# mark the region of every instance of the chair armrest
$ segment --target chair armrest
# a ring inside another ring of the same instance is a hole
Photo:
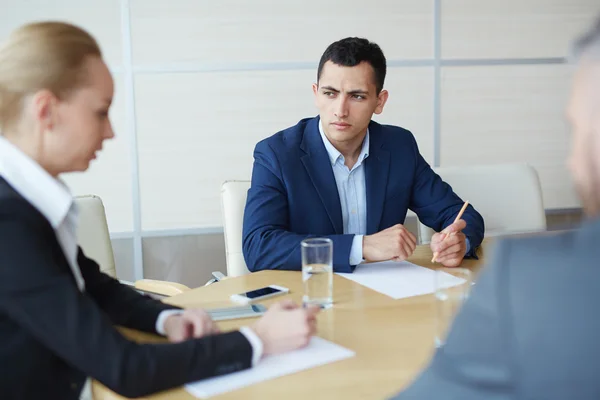
[[[122,284],[129,286],[141,292],[150,294],[155,295],[165,296],[167,297],[176,295],[184,292],[190,290],[190,288],[180,283],[156,280],[148,279],[141,279],[134,283],[126,281],[120,280]]]
[[[137,290],[141,290],[158,294],[166,296],[172,296],[183,293],[190,290],[190,288],[182,284],[174,282],[163,281],[147,279],[143,279],[135,282],[134,286]]]
[[[213,278],[212,278],[203,286],[208,286],[212,284],[228,278],[227,276],[222,273],[218,271],[213,271],[212,274]]]

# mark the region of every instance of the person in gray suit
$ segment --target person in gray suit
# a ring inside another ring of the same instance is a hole
[[[444,346],[438,349],[430,364],[406,390],[396,396],[394,400],[425,399],[463,400],[478,399],[561,399],[600,399],[600,320],[596,309],[600,294],[600,19],[593,29],[575,43],[576,71],[567,114],[573,129],[571,153],[568,163],[588,219],[575,231],[524,239],[508,238],[499,242],[489,265],[483,270],[471,296],[457,316]]]

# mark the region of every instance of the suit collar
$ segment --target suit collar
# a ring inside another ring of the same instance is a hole
[[[301,160],[325,208],[336,234],[343,234],[343,225],[342,214],[339,195],[333,171],[327,151],[320,135],[318,126],[319,122],[318,117],[309,121],[305,128],[300,148],[305,154],[301,156]]]
[[[320,147],[327,153],[322,142],[319,137],[319,124],[320,118],[316,117],[309,120],[305,127],[300,145],[300,149],[305,153],[309,155],[316,154],[320,153]]]
[[[370,140],[369,156],[365,161],[365,168],[367,203],[367,234],[372,234],[380,231],[380,223],[383,212],[386,192],[390,167],[390,155],[389,151],[385,149],[385,142],[381,125],[373,121],[369,124]]]

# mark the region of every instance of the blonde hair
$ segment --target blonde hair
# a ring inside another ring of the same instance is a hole
[[[86,74],[82,66],[87,57],[92,56],[102,57],[101,51],[96,41],[89,33],[78,27],[67,23],[59,22],[38,22],[25,25],[12,32],[8,39],[0,48],[0,132],[10,129],[20,118],[25,97],[40,90],[47,89],[60,98],[65,98],[72,90],[82,86],[85,82]]]

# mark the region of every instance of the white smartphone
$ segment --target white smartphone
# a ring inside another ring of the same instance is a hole
[[[231,295],[230,299],[234,302],[242,304],[247,304],[258,300],[262,300],[268,298],[280,295],[289,293],[289,289],[281,286],[273,285],[268,286],[243,293]]]

